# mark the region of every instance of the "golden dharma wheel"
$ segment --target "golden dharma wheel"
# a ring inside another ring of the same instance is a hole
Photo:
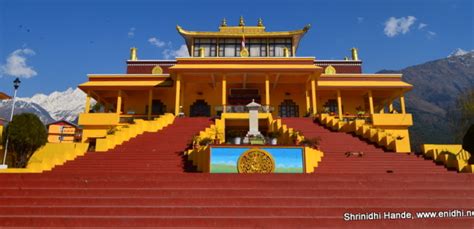
[[[241,155],[238,161],[237,167],[239,173],[273,173],[275,169],[275,163],[273,157],[267,152],[263,150],[259,149],[250,149]]]
[[[249,51],[245,48],[243,48],[240,53],[241,57],[249,57]]]

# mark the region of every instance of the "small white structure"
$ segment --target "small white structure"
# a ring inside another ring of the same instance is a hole
[[[259,126],[258,111],[261,107],[261,105],[252,100],[252,102],[246,105],[249,111],[249,130],[247,134],[247,138],[249,136],[261,136],[261,134],[259,131]]]

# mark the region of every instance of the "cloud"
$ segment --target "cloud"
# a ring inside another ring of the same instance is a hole
[[[189,55],[188,51],[187,46],[183,44],[184,45],[181,45],[179,49],[175,50],[171,49],[166,49],[162,52],[163,56],[165,59],[169,59],[177,57],[188,57]]]
[[[37,75],[37,73],[32,67],[27,65],[26,61],[28,56],[32,56],[36,54],[33,50],[26,48],[18,49],[14,51],[7,57],[6,64],[0,66],[0,75],[8,75],[16,77],[29,78]]]
[[[430,39],[434,38],[434,37],[438,34],[432,31],[427,31],[427,37]]]
[[[405,17],[401,17],[399,18],[391,17],[385,22],[385,26],[384,31],[385,35],[389,37],[393,37],[398,35],[401,34],[405,34],[410,31],[410,27],[414,24],[417,19],[413,16],[409,16]]]
[[[428,26],[428,25],[424,23],[420,23],[418,26],[419,31],[420,30]]]
[[[177,49],[173,49],[173,47],[172,42],[166,42],[159,39],[155,37],[148,38],[148,42],[152,45],[158,48],[165,48],[163,49],[162,53],[164,59],[169,59],[177,57],[188,57],[189,53],[186,45],[182,45]]]
[[[167,44],[163,41],[162,41],[159,39],[155,37],[152,37],[148,39],[148,42],[152,45],[156,47],[161,48],[165,46]]]
[[[128,36],[129,38],[133,38],[135,36],[135,32],[136,28],[135,27],[131,27],[128,32]]]
[[[363,23],[364,19],[364,17],[357,17],[357,22],[360,23],[358,24]]]

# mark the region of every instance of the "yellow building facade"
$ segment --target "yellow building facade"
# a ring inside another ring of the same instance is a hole
[[[256,26],[246,26],[242,18],[238,26],[228,26],[225,20],[221,23],[218,31],[204,32],[186,30],[178,26],[177,31],[183,37],[189,51],[189,57],[179,57],[174,60],[139,60],[136,48],[131,48],[126,74],[88,74],[88,81],[78,86],[87,94],[85,112],[79,116],[79,124],[84,128],[83,141],[104,137],[111,128],[133,122],[138,119],[151,120],[165,113],[171,113],[176,116],[197,117],[195,116],[220,117],[227,113],[247,113],[245,105],[253,101],[262,104],[261,112],[266,113],[275,118],[282,117],[312,117],[320,119],[328,117],[343,124],[360,118],[372,128],[385,130],[395,137],[403,140],[403,149],[398,151],[410,152],[408,127],[412,125],[412,116],[406,112],[404,94],[413,87],[402,80],[402,74],[367,74],[362,72],[362,62],[359,58],[357,49],[351,48],[351,57],[338,60],[319,60],[314,57],[297,57],[298,46],[303,37],[310,29],[310,25],[298,30],[274,32],[268,32],[260,19]],[[90,100],[94,99],[103,106],[98,111],[91,111]],[[232,125],[239,125],[237,121]]]
[[[76,125],[70,122],[63,120],[59,120],[61,121],[57,121],[47,124],[48,134],[48,142],[53,143],[72,143],[77,141],[80,137],[81,132],[80,128]]]

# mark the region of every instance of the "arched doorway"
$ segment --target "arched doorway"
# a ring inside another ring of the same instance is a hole
[[[205,102],[205,100],[196,100],[190,107],[190,117],[200,117],[198,116],[210,117],[211,115],[211,109],[210,105]]]
[[[279,109],[278,109],[280,118],[281,117],[299,117],[299,107],[294,101],[290,99],[291,100],[285,100],[279,105]]]
[[[152,100],[152,115],[161,115],[165,113],[166,111],[166,105],[160,100]]]

